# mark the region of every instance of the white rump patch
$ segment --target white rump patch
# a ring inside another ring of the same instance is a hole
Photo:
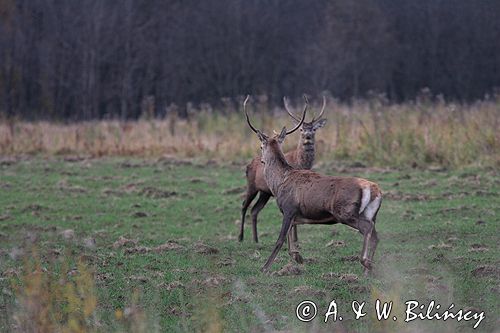
[[[381,203],[381,196],[377,196],[373,201],[369,203],[369,204],[366,208],[363,213],[366,218],[371,221],[379,208]]]
[[[363,187],[362,194],[361,203],[359,213],[360,214],[364,211],[370,201],[371,191],[369,187],[365,187],[364,189]]]

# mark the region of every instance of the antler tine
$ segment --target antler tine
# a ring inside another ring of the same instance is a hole
[[[246,105],[250,97],[250,95],[247,95],[243,103],[243,109],[245,113],[246,119],[249,126],[255,133],[259,133],[260,131],[255,128],[251,123],[246,109]]]
[[[312,123],[313,122],[314,122],[320,119],[321,119],[322,116],[325,110],[326,104],[326,98],[323,94],[323,103],[321,111],[318,117],[313,117]]]
[[[286,132],[286,135],[288,135],[296,131],[301,126],[305,119],[306,113],[308,106],[308,100],[305,94],[303,95],[305,102],[305,104],[301,120],[300,121],[292,130]]]
[[[300,119],[296,117],[296,116],[292,114],[288,108],[287,98],[285,97],[283,97],[284,106],[286,111],[295,121],[299,122],[300,120]]]

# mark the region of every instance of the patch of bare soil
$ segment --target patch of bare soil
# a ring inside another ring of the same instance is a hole
[[[278,271],[273,272],[272,275],[279,276],[289,276],[300,275],[303,273],[303,269],[297,265],[293,263],[288,263]]]
[[[360,260],[358,255],[352,255],[348,256],[345,256],[340,258],[341,261],[344,262],[358,262]]]
[[[346,245],[344,241],[340,240],[333,240],[329,242],[328,242],[325,247],[344,247]]]
[[[324,280],[335,281],[342,281],[348,283],[355,283],[359,282],[359,278],[358,275],[349,273],[341,274],[334,272],[327,272],[329,273],[325,273],[321,276]]]
[[[314,264],[319,262],[320,261],[316,258],[303,258],[304,264]]]
[[[183,247],[183,246],[173,241],[167,241],[167,242],[158,246],[153,248],[152,250],[155,252],[159,253],[160,252],[174,250],[182,249]]]
[[[168,291],[169,291],[180,288],[185,289],[185,285],[182,282],[178,281],[172,281],[174,282],[166,283],[163,282],[159,284],[159,287]]]
[[[451,244],[447,244],[442,242],[439,244],[435,245],[431,245],[427,248],[430,249],[451,249],[453,246]]]
[[[294,295],[298,294],[303,296],[306,297],[316,297],[321,298],[326,296],[326,292],[316,289],[309,287],[311,286],[302,285],[304,286],[299,286],[295,288],[294,289],[290,294],[294,294]]]
[[[481,244],[472,244],[468,252],[486,252],[490,250],[485,246]]]
[[[102,282],[109,281],[113,280],[113,277],[111,273],[100,273],[96,274],[96,277],[95,277],[98,282]]]
[[[219,250],[213,247],[212,247],[200,242],[194,244],[193,248],[196,253],[206,255],[211,255],[216,254],[220,251]]]
[[[103,194],[107,196],[116,196],[120,197],[127,193],[126,192],[122,190],[113,189],[109,188],[103,188],[101,192]]]
[[[168,313],[172,314],[173,316],[187,318],[187,317],[191,317],[191,313],[180,309],[180,307],[176,306],[172,306],[168,308]]]
[[[71,239],[75,238],[75,233],[73,229],[65,229],[67,230],[63,230],[60,234],[63,238],[67,240],[71,240]]]
[[[122,247],[133,246],[137,245],[138,241],[139,240],[127,239],[126,237],[122,236],[120,236],[118,240],[113,243],[113,248],[116,249]]]
[[[500,267],[489,265],[481,265],[472,270],[472,275],[476,277],[496,277],[500,276]]]
[[[184,248],[183,247],[183,246],[173,241],[168,241],[165,243],[155,247],[137,246],[126,248],[125,251],[126,254],[132,254],[137,253],[141,254],[148,253],[152,252],[159,253],[166,251],[176,250]]]
[[[234,266],[236,264],[236,260],[235,260],[231,258],[222,258],[224,259],[220,259],[217,263],[217,266],[221,267],[226,266]]]
[[[74,185],[70,185],[66,179],[62,179],[64,180],[60,180],[57,184],[57,188],[60,190],[64,192],[71,193],[86,193],[87,191],[86,189],[80,186]]]
[[[46,208],[38,204],[31,204],[27,206],[21,211],[26,212],[31,211],[32,213],[37,212],[39,212],[46,209]]]
[[[228,278],[225,277],[221,275],[216,275],[218,276],[211,276],[207,278],[203,281],[202,282],[203,285],[210,288],[217,287],[229,281]]]
[[[132,215],[131,216],[135,218],[143,218],[148,217],[148,214],[144,212],[140,211],[139,211],[132,213]]]
[[[139,282],[144,283],[148,282],[149,279],[145,276],[139,275],[133,275],[128,278],[132,281],[136,281]]]
[[[202,178],[194,177],[188,179],[189,182],[195,184],[207,184],[212,186],[216,186],[217,184],[218,183],[214,180]]]
[[[149,198],[158,199],[163,198],[167,198],[178,195],[178,193],[174,191],[166,191],[153,187],[144,187],[146,188],[142,188],[139,192],[139,194],[145,196]]]
[[[5,215],[0,215],[0,221],[4,221],[10,219],[11,217],[10,215],[4,214]]]

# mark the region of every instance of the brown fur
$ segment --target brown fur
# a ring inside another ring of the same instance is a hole
[[[245,198],[242,204],[241,223],[240,230],[239,241],[243,241],[245,217],[247,209],[257,194],[259,193],[259,198],[257,203],[251,208],[253,237],[254,241],[258,243],[257,222],[258,214],[264,207],[269,199],[273,195],[264,178],[263,165],[261,161],[261,156],[257,156],[248,164],[246,170],[247,186],[247,190]],[[315,131],[323,126],[327,120],[324,119],[313,120],[310,122],[303,123],[301,127],[301,134],[297,148],[285,154],[286,161],[293,167],[299,169],[311,169],[313,165],[315,156]],[[293,231],[295,239],[297,239],[296,230],[294,226]]]
[[[302,262],[294,241],[290,236],[289,230],[293,226],[300,224],[329,224],[342,223],[359,230],[364,236],[364,240],[361,261],[367,272],[370,268],[378,240],[375,228],[375,221],[382,198],[382,194],[377,184],[361,178],[327,176],[308,170],[296,170],[286,161],[276,137],[264,140],[263,145],[264,176],[270,189],[275,196],[278,205],[283,214],[283,223],[279,238],[271,255],[262,270],[267,270],[271,265],[284,242],[285,238],[288,234],[289,253],[297,262]],[[360,212],[364,189],[369,189],[370,197],[364,210]]]

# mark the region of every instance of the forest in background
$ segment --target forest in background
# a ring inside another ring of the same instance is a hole
[[[252,1],[236,0],[188,1],[164,0],[130,0],[116,1],[0,0],[0,116],[30,120],[45,119],[49,120],[134,119],[145,113],[161,117],[173,109],[184,116],[189,108],[200,109],[206,102],[215,107],[228,104],[235,110],[241,94],[264,95],[269,106],[279,104],[283,95],[296,97],[306,93],[317,96],[325,92],[344,101],[365,97],[372,91],[384,94],[390,101],[401,102],[414,99],[424,87],[434,95],[442,94],[446,100],[466,102],[484,98],[500,85],[500,2],[495,0],[470,1],[402,0],[319,0],[315,1],[295,0]]]

